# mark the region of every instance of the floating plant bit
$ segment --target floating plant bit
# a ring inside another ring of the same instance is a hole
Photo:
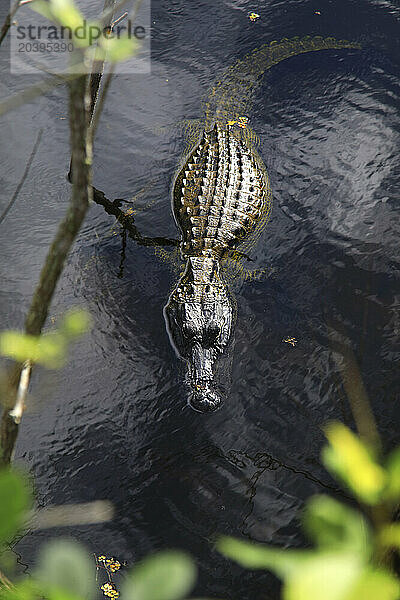
[[[116,589],[114,585],[110,583],[107,583],[101,586],[101,590],[102,590],[104,595],[111,598],[117,598],[119,597],[119,593]]]
[[[293,337],[288,337],[282,340],[282,341],[291,345],[294,347],[297,342],[297,340]]]
[[[249,118],[245,116],[240,116],[238,120],[238,126],[244,128],[246,127],[249,121]]]
[[[249,118],[245,116],[240,116],[242,117],[238,117],[238,120],[231,120],[227,122],[227,125],[232,126],[236,124],[238,127],[245,128],[247,125],[249,121]]]
[[[112,574],[118,571],[122,567],[126,566],[126,562],[122,563],[113,557],[109,557],[102,555],[97,556],[94,554],[96,562],[96,570],[97,572],[101,566],[105,571],[108,578],[108,582],[102,585],[100,589],[102,590],[104,595],[110,598],[115,599],[119,597],[119,593],[114,582],[113,583]],[[97,573],[96,575],[96,581],[97,579]]]

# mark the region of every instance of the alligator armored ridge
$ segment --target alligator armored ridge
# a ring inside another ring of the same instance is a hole
[[[176,176],[173,188],[173,208],[175,219],[181,231],[180,251],[186,266],[184,272],[172,293],[165,308],[165,317],[170,338],[178,354],[188,363],[189,405],[202,412],[215,410],[222,402],[215,380],[216,359],[224,352],[232,336],[235,315],[234,302],[221,273],[221,262],[265,223],[271,207],[271,190],[265,167],[252,142],[254,135],[249,128],[241,129],[235,125],[248,111],[263,73],[273,65],[294,55],[317,50],[359,48],[358,44],[331,38],[307,37],[302,39],[284,40],[260,47],[228,69],[224,75],[211,89],[208,99],[204,105],[205,112],[204,131]]]
[[[180,356],[187,360],[189,366],[190,406],[201,411],[214,410],[220,405],[221,399],[213,384],[214,376],[213,367],[218,355],[222,353],[231,338],[234,316],[234,310],[229,291],[220,274],[220,261],[242,243],[254,230],[260,218],[269,208],[270,188],[265,168],[258,156],[229,124],[223,126],[216,123],[211,131],[205,132],[175,180],[173,196],[175,218],[182,232],[181,254],[186,263],[185,271],[172,294],[165,309],[169,333]]]

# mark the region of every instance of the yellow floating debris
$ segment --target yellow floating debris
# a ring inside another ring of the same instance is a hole
[[[297,342],[297,340],[293,337],[288,337],[282,340],[282,341],[286,343],[290,344],[294,347]]]
[[[250,12],[249,18],[252,22],[256,21],[259,17],[260,19],[260,15],[254,12],[252,12],[251,14]]]
[[[242,117],[238,117],[238,120],[231,120],[226,123],[230,126],[232,126],[236,124],[238,127],[245,128],[247,125],[249,121],[249,118],[244,116],[240,116]]]

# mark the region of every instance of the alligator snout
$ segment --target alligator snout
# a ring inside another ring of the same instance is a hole
[[[192,392],[190,394],[188,398],[188,403],[190,407],[199,412],[205,413],[206,412],[212,412],[218,409],[222,405],[222,400],[219,394],[210,387],[211,386],[207,384],[203,386],[198,385],[192,388]]]
[[[188,361],[189,372],[188,373],[188,381],[191,391],[188,400],[188,404],[194,409],[200,412],[212,412],[221,406],[222,400],[219,394],[213,389],[214,385],[214,366],[217,354],[215,348],[209,347],[205,348],[201,343],[193,343]]]
[[[169,336],[178,355],[186,361],[188,368],[186,380],[190,391],[188,401],[189,406],[200,412],[208,412],[216,410],[222,403],[222,399],[216,389],[214,381],[218,367],[218,360],[230,341],[234,316],[233,304],[225,285],[219,277],[219,267],[216,259],[194,257],[189,259],[185,272],[170,296],[164,312]]]

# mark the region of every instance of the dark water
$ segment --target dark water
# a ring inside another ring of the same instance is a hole
[[[110,198],[130,199],[144,189],[135,202],[137,226],[144,235],[178,237],[170,207],[170,183],[183,149],[183,136],[172,124],[183,119],[200,117],[200,100],[216,76],[248,51],[272,39],[313,34],[361,41],[364,50],[325,51],[291,58],[267,73],[251,114],[251,125],[260,138],[260,152],[270,175],[274,200],[271,220],[253,253],[252,268],[268,268],[270,276],[238,286],[238,316],[232,353],[232,387],[224,408],[212,415],[200,415],[186,407],[182,366],[172,350],[161,311],[177,278],[170,261],[128,239],[124,252],[120,228],[99,206],[93,206],[69,260],[52,307],[54,320],[72,305],[86,306],[94,318],[94,331],[77,345],[69,365],[55,380],[37,371],[32,388],[32,407],[24,419],[18,442],[17,459],[34,473],[40,501],[49,505],[109,498],[116,506],[116,518],[108,524],[28,534],[17,546],[24,563],[32,564],[42,541],[65,532],[85,542],[92,551],[113,555],[130,563],[155,550],[168,547],[185,548],[197,559],[200,571],[198,594],[234,599],[277,599],[279,583],[269,573],[248,573],[220,557],[211,547],[218,532],[286,546],[303,544],[298,514],[308,496],[337,488],[318,461],[323,440],[320,426],[333,417],[353,423],[329,333],[338,329],[351,348],[388,449],[399,442],[398,376],[399,294],[398,282],[400,94],[399,6],[387,1],[303,1],[191,3],[152,1],[153,42],[151,76],[119,77],[114,81],[96,145],[95,185]],[[45,134],[26,183],[1,229],[1,327],[21,327],[46,249],[70,197],[65,175],[69,157],[65,91],[60,89],[4,118],[1,124],[1,208],[6,205],[19,180],[39,129]],[[4,61],[1,66],[1,96],[25,87],[28,78],[11,79]],[[262,18],[254,24],[246,16],[255,10]],[[281,341],[290,335],[298,340],[294,347]]]

